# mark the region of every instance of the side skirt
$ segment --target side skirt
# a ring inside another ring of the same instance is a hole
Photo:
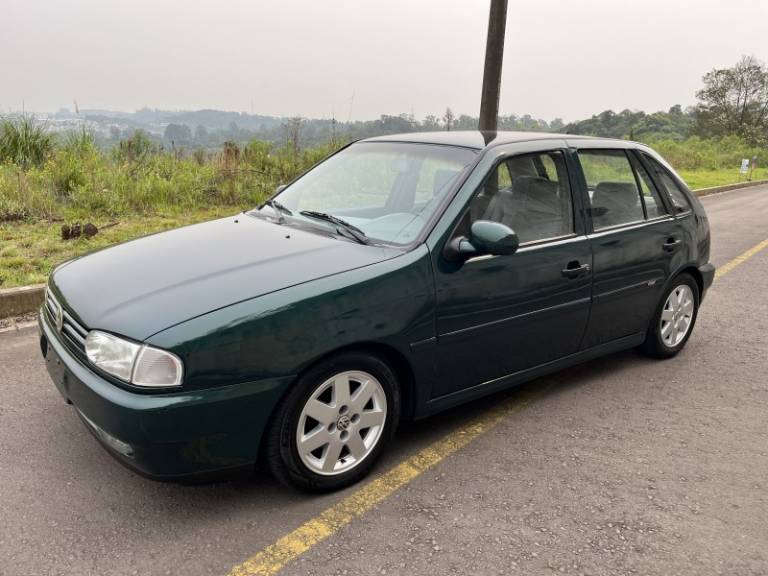
[[[643,343],[645,339],[645,333],[637,333],[575,353],[551,362],[530,368],[465,389],[429,400],[415,414],[415,419],[420,419],[450,408],[526,382],[545,375],[609,354],[635,347]]]

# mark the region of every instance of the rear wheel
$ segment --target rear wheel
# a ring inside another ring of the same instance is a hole
[[[700,298],[698,285],[693,277],[685,272],[676,277],[670,285],[652,319],[646,335],[646,339],[641,349],[650,356],[660,358],[667,358],[676,355],[685,345],[692,332],[697,316]]]
[[[398,385],[393,371],[379,358],[365,353],[351,352],[341,354],[320,362],[299,379],[278,410],[270,427],[267,446],[269,466],[274,476],[284,483],[304,490],[318,492],[336,490],[356,482],[368,474],[393,434],[399,416],[400,402]]]

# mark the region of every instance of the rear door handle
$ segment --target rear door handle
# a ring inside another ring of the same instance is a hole
[[[563,276],[570,278],[575,278],[590,271],[590,264],[585,264],[579,265],[578,261],[569,262],[569,263],[562,271]]]
[[[663,245],[664,250],[671,252],[677,249],[681,244],[681,240],[670,237],[666,241]]]

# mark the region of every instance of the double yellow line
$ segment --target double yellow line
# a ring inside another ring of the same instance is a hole
[[[363,486],[350,495],[279,539],[230,571],[228,576],[263,576],[276,574],[286,565],[360,516],[429,469],[493,428],[505,417],[522,410],[537,398],[543,396],[555,382],[550,379],[547,384],[537,387],[535,391],[527,391],[516,395],[494,407],[476,419],[452,432],[442,439],[434,443]],[[716,278],[720,278],[768,246],[768,238],[721,267],[716,273]]]

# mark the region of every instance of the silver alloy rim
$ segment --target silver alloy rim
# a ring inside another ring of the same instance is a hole
[[[692,290],[688,285],[682,284],[673,289],[667,299],[661,314],[660,325],[660,334],[663,342],[666,346],[671,348],[676,346],[684,339],[688,332],[692,322],[694,310],[694,299]]]
[[[357,466],[373,451],[381,436],[387,416],[387,404],[385,392],[380,382],[371,374],[360,371],[346,371],[335,375],[321,384],[307,401],[300,415],[296,435],[296,444],[301,461],[313,472],[321,475],[332,476],[347,472]]]

